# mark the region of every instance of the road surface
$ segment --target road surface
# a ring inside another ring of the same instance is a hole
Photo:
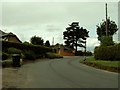
[[[118,74],[116,73],[106,71],[93,68],[94,67],[87,66],[80,63],[79,62],[82,57],[77,57],[73,56],[75,57],[65,57],[62,59],[54,59],[37,62],[24,65],[19,69],[19,72],[25,72],[21,74],[24,74],[25,78],[22,82],[23,83],[19,85],[16,87],[25,88],[60,88],[118,88]]]

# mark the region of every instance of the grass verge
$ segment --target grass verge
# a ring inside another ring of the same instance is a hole
[[[96,68],[106,70],[108,71],[120,73],[120,61],[113,61],[99,60],[95,60],[93,56],[89,57],[87,57],[85,61],[83,60],[80,61],[80,63],[82,63]]]
[[[6,59],[8,60],[4,60],[2,61],[2,65],[3,69],[5,67],[13,67],[13,63],[12,59]],[[23,62],[21,58],[20,61],[20,65],[23,65]]]

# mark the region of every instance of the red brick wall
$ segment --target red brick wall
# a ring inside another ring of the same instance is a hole
[[[59,52],[58,47],[53,47],[56,48],[58,54],[62,55],[63,56],[73,56],[75,55],[71,52],[73,51],[68,51],[64,50],[64,46],[60,46],[60,50]]]
[[[74,54],[72,53],[67,52],[63,51],[60,51],[60,55],[65,56],[74,56]]]

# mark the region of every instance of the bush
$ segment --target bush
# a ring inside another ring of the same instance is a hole
[[[9,54],[3,52],[2,55],[2,60],[5,60],[9,58]]]
[[[3,41],[2,44],[3,47],[2,48],[3,51],[7,51],[7,49],[12,47],[18,49],[22,51],[27,51],[28,50],[32,51],[37,54],[45,54],[47,52],[52,52],[52,49],[48,47],[38,45],[26,44],[16,43]]]
[[[25,51],[23,52],[24,58],[24,59],[35,60],[36,58],[36,56],[34,52],[29,50],[30,51]]]
[[[110,46],[104,46],[96,47],[94,50],[94,56],[97,61],[98,59],[101,60],[120,60],[120,44],[116,45]]]
[[[16,43],[3,41],[2,44],[3,47],[2,48],[3,51],[7,53],[13,54],[14,53],[21,53],[22,51],[23,55],[22,53],[23,58],[30,59],[35,59],[40,58],[44,56],[46,56],[44,55],[48,52],[52,52],[52,49],[48,47],[37,45],[28,44]]]
[[[120,44],[119,44],[115,46],[115,60],[120,60]]]
[[[94,57],[97,61],[99,58],[99,52],[98,51],[99,47],[95,47],[94,50]]]
[[[21,50],[11,47],[12,48],[8,48],[8,53],[11,54],[21,54]]]

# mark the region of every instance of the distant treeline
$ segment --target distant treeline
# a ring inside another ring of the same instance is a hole
[[[74,54],[77,56],[82,56],[86,55],[87,56],[92,56],[93,55],[92,52],[89,51],[85,52],[84,52],[80,50],[81,51],[78,51]]]

